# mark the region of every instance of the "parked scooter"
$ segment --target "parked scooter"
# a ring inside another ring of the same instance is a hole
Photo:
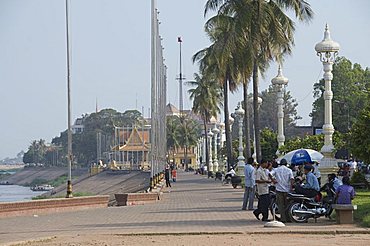
[[[324,216],[329,218],[333,210],[332,205],[334,202],[334,197],[328,196],[322,198],[322,194],[320,193],[314,198],[308,198],[301,194],[297,194],[293,193],[288,194],[288,199],[290,203],[288,207],[288,215],[291,221],[298,223],[303,223],[308,222],[308,218],[314,218],[315,220],[320,217]]]

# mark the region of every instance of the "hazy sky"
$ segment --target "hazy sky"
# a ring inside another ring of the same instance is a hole
[[[0,0],[0,111],[2,116],[0,123],[0,159],[8,156],[12,157],[21,150],[26,150],[31,140],[43,138],[49,141],[67,127],[66,89],[65,22],[65,0]],[[137,107],[140,111],[143,106],[147,117],[150,103],[150,0],[71,0],[72,84],[72,112],[74,118],[95,111],[95,102],[98,97],[99,108],[112,108],[123,111]],[[284,75],[290,79],[288,88],[299,103],[298,112],[304,118],[297,123],[302,125],[311,123],[308,115],[311,110],[312,99],[312,86],[322,75],[322,66],[314,50],[314,45],[322,40],[325,23],[329,23],[332,36],[341,46],[340,54],[364,66],[370,66],[369,52],[370,38],[369,18],[370,0],[309,0],[315,13],[315,19],[309,24],[297,24],[295,38],[296,45],[292,56],[287,59],[284,65]],[[164,53],[168,70],[168,100],[177,106],[178,102],[177,82],[175,78],[178,73],[178,48],[177,37],[182,35],[184,73],[187,79],[191,79],[198,68],[191,61],[191,57],[195,52],[209,44],[203,30],[204,19],[203,14],[205,0],[157,0],[161,23],[160,29],[165,49]],[[277,72],[277,65],[273,64],[260,84],[261,89],[266,89]],[[230,111],[234,109],[237,101],[242,100],[241,92],[230,96]],[[191,104],[187,98],[183,106],[190,108]]]

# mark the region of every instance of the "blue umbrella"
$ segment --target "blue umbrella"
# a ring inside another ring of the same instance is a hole
[[[288,153],[281,158],[278,159],[278,162],[279,161],[284,158],[289,163],[292,165],[301,165],[305,163],[316,162],[320,162],[320,161],[323,157],[323,155],[321,153],[311,149],[297,149],[299,150],[294,150]]]

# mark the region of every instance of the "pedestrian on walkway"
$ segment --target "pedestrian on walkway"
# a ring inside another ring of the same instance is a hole
[[[165,168],[165,175],[166,187],[171,187],[170,180],[170,168],[168,164],[167,164]]]
[[[177,176],[177,171],[175,167],[171,172],[173,182],[176,182]]]
[[[268,210],[270,203],[269,189],[269,185],[271,181],[268,176],[266,170],[268,164],[266,160],[262,160],[261,163],[260,167],[257,169],[256,176],[257,191],[259,196],[258,203],[258,207],[257,209],[253,211],[253,213],[258,220],[260,220],[259,215],[262,214],[262,221],[268,221]]]
[[[281,218],[281,221],[284,223],[288,222],[287,219],[288,218],[287,213],[287,205],[288,207],[287,197],[288,193],[292,190],[294,182],[294,178],[292,170],[287,167],[287,163],[286,159],[282,159],[279,164],[278,168],[273,169],[271,173],[275,180],[276,194],[278,210],[279,210]]]
[[[245,190],[243,200],[242,210],[246,210],[248,205],[248,210],[254,210],[253,206],[255,193],[255,170],[253,166],[252,167],[254,160],[252,157],[248,158],[247,162],[244,168],[245,182]]]

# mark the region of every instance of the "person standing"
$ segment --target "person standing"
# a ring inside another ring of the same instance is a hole
[[[174,169],[172,169],[171,173],[173,182],[176,182],[177,176],[177,171],[175,167]]]
[[[248,158],[247,162],[244,168],[245,182],[245,190],[243,200],[242,210],[246,210],[248,205],[248,210],[254,210],[253,206],[255,193],[255,170],[253,166],[252,167],[254,160],[253,158]]]
[[[171,187],[170,180],[170,169],[169,165],[166,165],[165,170],[165,175],[166,187]]]
[[[266,170],[268,164],[266,160],[262,160],[261,163],[260,167],[257,169],[256,173],[256,177],[257,191],[259,196],[258,203],[258,207],[257,209],[253,211],[253,213],[258,220],[260,220],[259,215],[262,214],[262,221],[268,221],[268,210],[270,202],[269,189],[269,185],[271,181],[268,176]]]
[[[292,170],[287,167],[287,163],[286,159],[282,159],[278,167],[272,170],[271,175],[274,176],[275,181],[276,191],[277,204],[280,214],[281,218],[281,222],[285,223],[288,221],[287,218],[287,209],[288,205],[287,196],[288,194],[292,189],[294,182],[294,178]]]

